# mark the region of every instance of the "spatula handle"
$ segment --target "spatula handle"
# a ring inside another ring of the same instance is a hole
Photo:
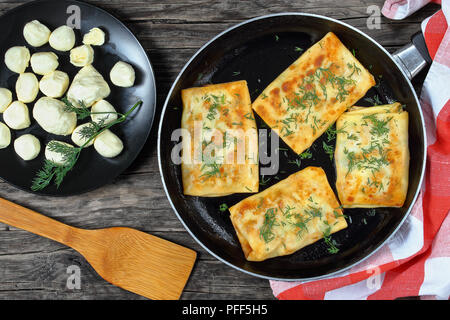
[[[11,226],[25,230],[44,237],[48,238],[66,245],[70,246],[67,240],[71,238],[72,235],[78,231],[78,229],[64,224],[16,204],[4,199],[0,198],[0,221]]]

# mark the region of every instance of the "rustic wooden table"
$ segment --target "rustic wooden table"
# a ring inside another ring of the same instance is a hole
[[[368,29],[368,6],[377,5],[380,9],[384,0],[348,0],[344,1],[324,0],[291,1],[281,0],[270,1],[260,0],[249,1],[229,0],[218,1],[186,0],[146,1],[142,0],[94,0],[90,2],[112,13],[128,25],[144,46],[155,70],[158,90],[158,99],[156,117],[151,135],[144,149],[134,164],[111,184],[88,194],[66,198],[54,198],[38,196],[19,190],[4,182],[0,182],[0,196],[74,226],[85,228],[98,228],[116,226],[132,227],[175,242],[198,251],[198,259],[181,299],[274,299],[268,281],[244,274],[216,260],[196,243],[185,230],[172,211],[161,184],[157,161],[156,140],[160,112],[167,93],[178,72],[199,47],[218,33],[241,21],[261,15],[282,12],[303,12],[319,14],[342,20],[364,31],[392,52],[408,42],[412,34],[420,30],[421,21],[436,11],[439,6],[429,5],[407,19],[400,21],[392,21],[382,17],[380,29]],[[143,299],[138,296],[111,285],[100,278],[81,256],[73,250],[57,243],[5,225],[0,224],[0,299]],[[80,268],[80,289],[67,287],[67,281],[71,265]],[[0,15],[26,1],[22,0],[0,0]],[[419,91],[425,75],[424,71],[413,82]]]

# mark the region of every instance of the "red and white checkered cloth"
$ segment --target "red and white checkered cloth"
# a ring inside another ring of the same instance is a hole
[[[427,167],[422,191],[407,220],[390,240],[371,257],[349,270],[331,278],[305,282],[290,282],[270,281],[275,296],[279,299],[394,299],[399,297],[420,296],[424,299],[449,299],[450,291],[450,209],[450,30],[446,21],[450,21],[450,0],[433,1],[442,4],[442,9],[422,23],[422,29],[433,62],[425,80],[420,100],[425,119],[428,144]],[[387,0],[381,12],[387,17],[393,19],[403,19],[431,1],[427,0]]]

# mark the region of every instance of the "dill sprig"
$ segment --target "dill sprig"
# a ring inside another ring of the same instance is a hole
[[[309,147],[307,150],[300,154],[300,158],[303,159],[308,159],[312,158],[312,152],[311,154]]]
[[[83,120],[89,117],[94,114],[115,114],[119,116],[117,117],[121,117],[125,115],[117,112],[108,111],[98,112],[93,112],[85,105],[83,101],[78,102],[79,106],[78,107],[73,105],[67,97],[65,97],[60,100],[65,104],[64,111],[67,112],[73,112],[77,115],[77,119],[82,120]]]
[[[339,250],[336,245],[337,244],[335,240],[331,239],[331,227],[327,222],[323,222],[327,225],[327,228],[324,230],[323,235],[324,240],[328,247],[327,249],[329,253],[334,254],[338,253],[339,251]]]
[[[56,141],[51,141],[48,145],[49,150],[58,153],[62,155],[62,165],[54,163],[46,159],[44,162],[43,166],[36,174],[32,181],[31,190],[36,191],[42,190],[50,184],[53,179],[55,184],[58,189],[69,171],[70,172],[76,164],[81,153],[81,152],[89,143],[106,130],[117,124],[124,122],[131,113],[143,103],[139,101],[124,114],[120,114],[118,119],[106,125],[101,121],[98,123],[91,122],[91,126],[86,126],[87,129],[81,132],[86,141],[81,147],[74,147],[63,144]],[[75,112],[74,109],[81,109],[76,112],[79,119],[84,119],[92,114],[81,101],[80,104],[80,108],[74,107],[66,98],[62,100],[66,105],[66,112]],[[87,116],[85,109],[90,112]]]
[[[332,159],[333,161],[334,151],[334,147],[331,145],[326,144],[323,140],[323,149],[325,152],[325,153],[329,155],[331,161]]]
[[[67,112],[73,112],[77,115],[77,119],[82,120],[83,120],[91,116],[91,109],[87,108],[83,101],[79,101],[79,107],[74,106],[68,99],[69,98],[65,97],[60,100],[65,104],[64,111]]]
[[[78,133],[81,139],[83,140],[87,140],[98,132],[105,126],[105,122],[107,118],[103,118],[96,122],[92,121],[88,123],[89,124],[85,126],[81,128],[81,129]]]

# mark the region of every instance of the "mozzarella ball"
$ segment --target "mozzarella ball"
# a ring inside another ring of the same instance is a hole
[[[135,72],[132,66],[129,64],[122,61],[118,61],[114,66],[110,72],[110,78],[113,84],[120,87],[130,87],[134,85],[135,79]]]
[[[18,73],[24,73],[29,64],[30,58],[30,53],[27,47],[20,46],[16,46],[7,50],[5,54],[5,63],[9,70]]]
[[[47,144],[47,145],[45,149],[45,158],[53,163],[57,165],[61,165],[62,166],[66,164],[67,159],[64,159],[64,155],[60,153],[55,151],[52,151],[50,146],[56,143],[64,145],[68,147],[73,148],[73,146],[67,143],[59,141],[53,140]]]
[[[90,123],[85,123],[76,127],[71,136],[71,138],[74,143],[75,144],[80,147],[84,145],[87,141],[89,139],[84,138],[80,133],[83,128],[88,127],[93,125]],[[84,147],[88,147],[92,145],[93,145],[94,141],[94,139],[93,139]]]
[[[30,126],[30,121],[28,107],[23,102],[19,101],[13,101],[3,114],[3,119],[6,124],[11,128],[17,130],[25,129]]]
[[[41,145],[39,140],[33,135],[29,134],[26,134],[21,136],[14,141],[14,147],[15,151],[23,160],[27,161],[35,159],[39,154],[41,149]]]
[[[59,65],[58,58],[58,57],[55,53],[51,52],[41,52],[37,53],[34,53],[31,57],[31,66],[34,73],[41,75],[45,75],[57,69],[58,65]]]
[[[33,73],[23,73],[20,74],[16,83],[16,93],[18,100],[27,103],[33,102],[36,98],[39,91],[39,83],[36,77]]]
[[[107,158],[111,158],[115,157],[121,153],[124,147],[122,142],[120,138],[108,129],[95,138],[94,147],[97,152],[102,156]]]
[[[88,65],[80,69],[80,70],[75,76],[71,84],[67,93],[67,96],[69,100],[74,106],[79,107],[80,103],[78,102],[82,101],[86,107],[91,107],[95,102],[105,98],[110,94],[110,88],[108,84],[103,77],[92,65]]]
[[[11,133],[9,128],[4,123],[0,122],[0,149],[3,149],[9,146],[11,142]]]
[[[89,45],[82,45],[75,48],[70,51],[70,61],[74,66],[81,67],[92,64],[92,63],[94,59],[94,52],[93,48]]]
[[[101,29],[97,28],[92,28],[88,33],[84,35],[83,39],[83,43],[87,45],[93,45],[100,46],[104,44],[105,40],[105,34]]]
[[[0,88],[0,113],[3,113],[10,104],[11,104],[12,100],[12,95],[11,91],[5,88]]]
[[[92,107],[91,112],[92,112],[91,117],[92,121],[98,123],[103,122],[104,125],[108,124],[117,120],[118,116],[116,113],[106,113],[109,112],[116,112],[115,108],[107,101],[102,99],[94,104]],[[94,113],[99,113],[97,114]]]
[[[39,83],[39,87],[42,93],[49,97],[55,98],[59,98],[63,96],[67,89],[69,85],[69,76],[64,72],[56,70],[42,77]]]
[[[49,41],[50,46],[56,50],[61,51],[68,51],[72,49],[74,47],[75,43],[75,34],[72,28],[69,27],[65,25],[59,27],[52,32],[50,36]]]
[[[49,39],[51,32],[47,27],[36,20],[27,23],[24,28],[23,33],[24,37],[28,44],[29,44],[34,47],[39,47],[45,44],[49,41]]]
[[[64,135],[62,136],[70,135],[76,127],[77,119],[77,115],[73,112],[69,112],[65,111],[65,105],[63,102],[50,97],[41,97],[35,104],[33,110],[33,117],[44,130],[50,133],[57,135]]]

